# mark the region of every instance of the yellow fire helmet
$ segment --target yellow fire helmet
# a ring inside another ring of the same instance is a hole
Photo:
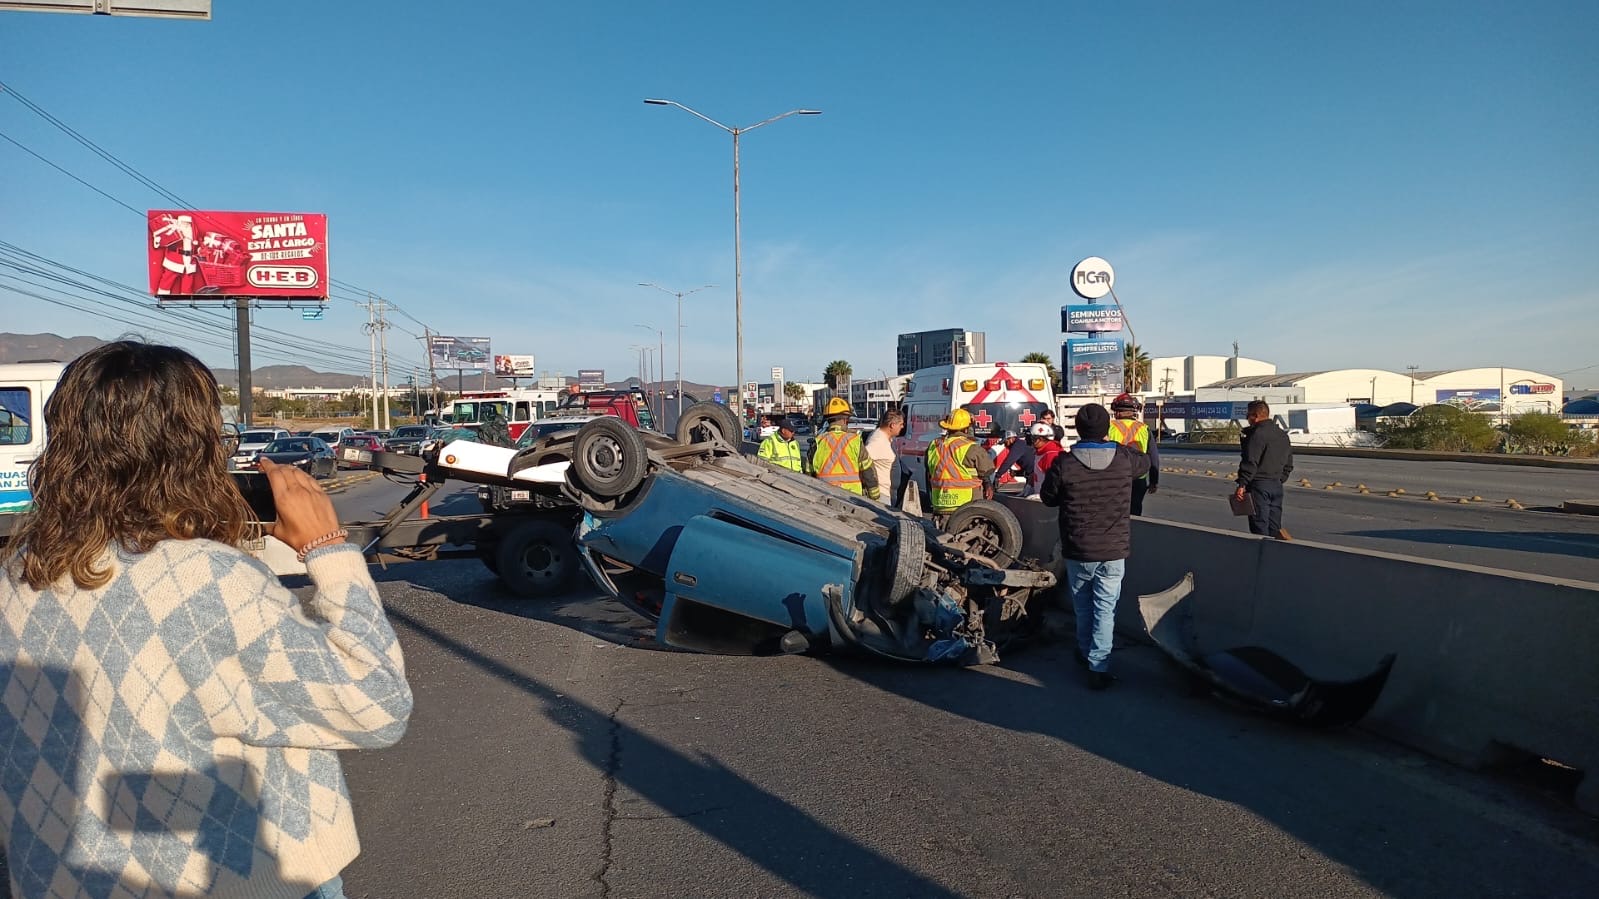
[[[850,415],[852,411],[851,405],[841,397],[835,397],[829,400],[825,408],[825,416],[843,415]]]
[[[965,408],[957,408],[945,419],[939,422],[939,426],[945,430],[954,431],[966,430],[972,426],[972,419],[970,414]]]

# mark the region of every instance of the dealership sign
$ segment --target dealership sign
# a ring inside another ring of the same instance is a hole
[[[1124,349],[1122,340],[1076,339],[1068,341],[1063,345],[1067,392],[1076,395],[1086,395],[1122,392],[1124,385]]]
[[[1514,395],[1548,395],[1555,393],[1555,385],[1551,383],[1518,383],[1510,385],[1510,393]]]
[[[147,214],[147,249],[150,292],[158,297],[241,296],[288,299],[322,299],[328,296],[327,220],[325,214],[240,212],[184,210],[150,210]]]
[[[1124,324],[1122,311],[1119,307],[1110,305],[1069,305],[1062,307],[1062,331],[1067,332],[1111,332],[1123,330]]]
[[[460,337],[433,335],[428,340],[430,363],[434,368],[460,370],[487,368],[491,360],[490,338],[478,337]]]
[[[579,387],[585,390],[600,390],[606,388],[605,370],[587,369],[579,369],[577,373]]]
[[[1096,300],[1103,297],[1113,289],[1114,281],[1114,271],[1108,262],[1098,257],[1090,257],[1081,261],[1073,268],[1071,285],[1074,292],[1085,299]]]

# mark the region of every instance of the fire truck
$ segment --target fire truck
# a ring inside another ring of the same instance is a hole
[[[449,410],[449,422],[456,427],[475,430],[481,425],[485,410],[492,405],[506,423],[512,440],[518,439],[533,421],[547,417],[557,408],[562,396],[560,390],[537,388],[507,388],[487,391],[465,391],[451,403]]]
[[[980,441],[1002,437],[1007,430],[1022,434],[1055,404],[1047,366],[1042,363],[1018,363],[996,362],[936,366],[916,371],[907,387],[903,406],[906,419],[906,430],[895,442],[895,450],[907,472],[915,474],[920,488],[925,490],[925,455],[932,440],[944,433],[938,424],[956,409],[965,408],[973,418],[972,436]]]

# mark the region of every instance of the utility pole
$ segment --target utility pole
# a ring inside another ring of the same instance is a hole
[[[371,427],[376,428],[378,420],[377,395],[377,341],[376,308],[374,304],[372,295],[368,292],[366,306],[369,313],[369,321],[364,327],[369,337],[369,383],[370,389],[369,402]]]
[[[430,330],[424,325],[424,335],[422,339],[424,343],[424,352],[427,358],[430,383],[430,392],[432,399],[432,408],[437,409],[439,404],[436,371],[434,365],[434,359],[432,351],[431,336]]]
[[[1406,369],[1409,374],[1411,379],[1410,390],[1410,404],[1414,406],[1415,394],[1415,374],[1419,367],[1417,364],[1406,365]]]
[[[381,359],[382,403],[382,419],[381,424],[374,423],[375,428],[389,430],[391,425],[390,418],[389,389],[390,384],[389,367],[389,360],[386,345],[386,332],[390,326],[386,318],[386,302],[380,298],[378,312],[378,334]]]

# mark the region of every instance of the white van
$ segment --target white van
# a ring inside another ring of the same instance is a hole
[[[60,379],[65,364],[53,362],[0,364],[0,538],[9,534],[17,514],[24,512],[31,506],[32,497],[28,477],[29,466],[43,448],[46,438],[43,415],[44,405]]]
[[[913,473],[919,489],[926,491],[926,454],[929,444],[943,433],[938,424],[956,409],[965,408],[973,417],[972,436],[980,441],[1001,437],[1009,429],[1021,434],[1054,406],[1048,366],[1043,363],[1017,363],[995,362],[937,366],[917,371],[907,386],[903,406],[907,428],[895,442],[895,451],[907,473]]]

